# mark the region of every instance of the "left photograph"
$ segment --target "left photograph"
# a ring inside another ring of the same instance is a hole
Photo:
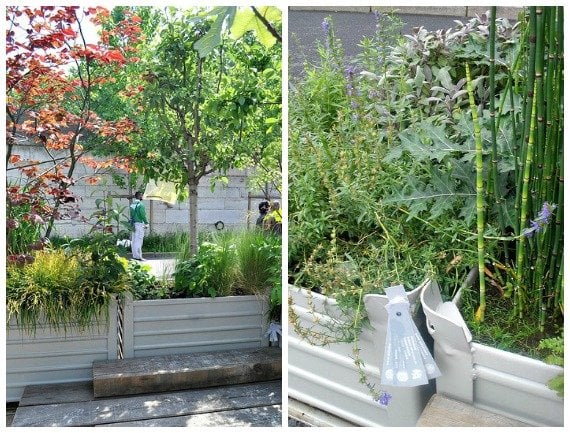
[[[281,330],[282,304],[282,10],[269,6],[178,7],[82,6],[6,6],[6,332],[6,426],[282,427],[282,383]]]

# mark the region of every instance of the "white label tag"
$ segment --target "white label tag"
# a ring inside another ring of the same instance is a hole
[[[429,379],[435,378],[441,374],[418,330],[412,319],[409,302],[403,286],[399,285],[387,288],[386,291],[389,301],[385,307],[388,313],[388,321],[386,341],[382,370],[381,383],[385,385],[412,387],[427,384]]]

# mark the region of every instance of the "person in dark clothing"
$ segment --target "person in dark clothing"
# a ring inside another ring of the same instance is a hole
[[[266,201],[262,201],[259,205],[259,215],[256,222],[256,226],[260,227],[261,228],[263,227],[263,223],[265,216],[266,216],[269,209],[269,203]]]

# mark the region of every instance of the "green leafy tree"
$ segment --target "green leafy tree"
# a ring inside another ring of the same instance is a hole
[[[197,212],[198,184],[205,175],[214,174],[214,181],[227,181],[226,174],[230,168],[245,168],[258,164],[263,172],[276,176],[276,169],[280,168],[281,48],[279,44],[267,48],[257,40],[255,33],[250,31],[235,40],[226,30],[220,33],[220,42],[206,54],[198,52],[196,46],[217,22],[218,18],[202,11],[183,11],[169,7],[165,12],[149,12],[148,19],[154,23],[147,28],[154,31],[142,48],[143,90],[131,101],[144,109],[139,120],[139,135],[127,151],[136,158],[135,167],[147,179],[160,179],[176,183],[180,196],[189,196],[189,214],[190,252],[197,252]]]

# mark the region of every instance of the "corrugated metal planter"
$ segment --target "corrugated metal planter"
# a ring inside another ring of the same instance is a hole
[[[365,363],[364,369],[370,382],[375,383],[378,390],[387,392],[391,397],[387,405],[381,405],[372,398],[367,387],[359,382],[359,372],[354,362],[353,345],[344,343],[327,345],[323,347],[311,345],[296,333],[293,326],[289,326],[288,341],[289,397],[332,414],[338,417],[360,426],[414,426],[435,388],[433,381],[423,386],[408,388],[380,386],[380,368],[384,351],[387,322],[387,312],[384,306],[388,303],[387,297],[382,295],[366,295],[364,300],[367,313],[371,326],[364,328],[359,338],[360,357]],[[322,321],[339,313],[334,300],[290,285],[289,290],[291,307],[302,327],[308,327],[313,323],[314,315],[310,310],[315,310]],[[407,294],[411,305],[418,305],[421,286]],[[424,316],[419,312],[414,319],[421,333],[426,334]]]
[[[36,333],[32,335],[18,327],[14,319],[7,328],[6,335],[6,387],[7,401],[12,402],[20,400],[25,386],[41,384],[78,382],[92,379],[92,362],[98,360],[117,359],[117,304],[114,299],[109,306],[109,324],[99,324],[95,322],[86,330],[71,329],[58,331],[52,329],[44,323],[37,324]]]
[[[133,301],[127,297],[124,308],[124,357],[128,358],[170,354],[175,354],[267,346],[269,343],[265,334],[267,330],[267,316],[268,306],[266,301],[255,296],[230,296],[226,297]]]
[[[564,416],[564,401],[545,385],[549,380],[563,372],[562,368],[546,364],[540,361],[473,342],[472,337],[458,309],[459,295],[451,302],[443,302],[437,282],[430,282],[421,293],[421,301],[427,320],[428,329],[435,342],[434,349],[436,362],[443,374],[436,380],[437,392],[486,410],[507,416],[535,426],[563,426]]]

